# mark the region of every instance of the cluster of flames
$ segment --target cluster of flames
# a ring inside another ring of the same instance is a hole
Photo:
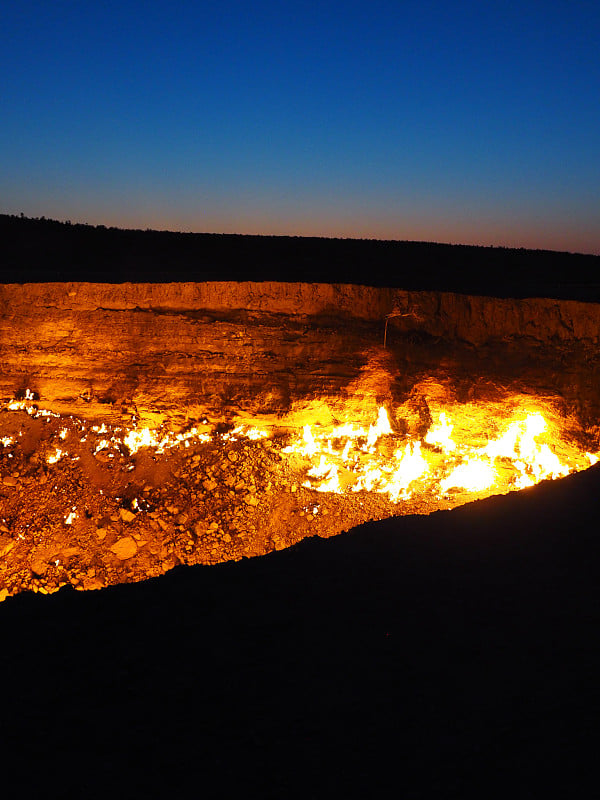
[[[445,410],[432,410],[432,424],[422,439],[399,436],[392,428],[386,409],[380,406],[377,420],[368,427],[348,423],[335,426],[304,426],[302,434],[281,452],[304,459],[305,480],[303,486],[317,491],[339,493],[365,491],[387,494],[392,502],[407,500],[418,494],[440,497],[456,492],[479,494],[501,493],[534,485],[545,479],[554,479],[588,467],[598,461],[599,456],[579,449],[574,443],[567,443],[539,410],[516,408],[506,418],[506,408],[499,419],[494,417],[491,403],[468,406],[455,406],[452,414]],[[498,430],[497,436],[482,435],[482,425],[489,431]]]
[[[246,425],[239,425],[225,432],[217,433],[205,418],[200,426],[194,426],[179,434],[169,430],[135,426],[129,429],[122,426],[113,426],[104,422],[99,425],[88,425],[82,420],[69,417],[71,424],[58,429],[53,438],[60,440],[46,455],[46,464],[54,465],[66,456],[74,460],[80,460],[69,455],[68,440],[75,433],[81,444],[89,442],[93,456],[103,453],[109,457],[114,457],[125,446],[129,455],[133,456],[142,449],[151,449],[156,456],[178,447],[188,448],[193,445],[217,441],[235,441],[241,438],[252,440],[267,438],[269,434],[263,429]],[[48,422],[53,418],[67,420],[58,413],[40,408],[33,402],[34,398],[33,393],[27,388],[24,399],[10,401],[0,405],[6,411],[24,411],[33,418],[42,418]],[[13,436],[0,437],[0,444],[6,449],[17,443],[17,438]],[[8,458],[12,457],[12,453],[8,452]]]
[[[586,468],[598,461],[600,454],[587,452],[562,435],[561,422],[548,408],[532,406],[530,399],[512,398],[509,403],[429,404],[431,423],[422,437],[400,434],[397,423],[393,428],[385,407],[379,407],[376,420],[367,426],[351,422],[329,425],[304,425],[281,450],[295,470],[303,474],[303,487],[317,491],[339,493],[366,491],[384,494],[395,503],[420,495],[439,498],[458,492],[478,495],[502,493],[531,486],[545,479],[555,479]],[[138,426],[128,429],[104,424],[89,426],[77,419],[76,430],[81,443],[89,441],[94,455],[103,452],[113,458],[124,444],[130,456],[146,447],[158,455],[179,446],[185,448],[203,443],[272,437],[277,433],[273,427],[242,425],[220,433],[205,420],[181,434]],[[46,454],[46,462],[51,465],[68,455],[67,440],[75,431],[59,422],[53,449]],[[23,400],[10,402],[5,408],[12,411],[25,411],[32,416],[49,419],[60,415],[37,408],[28,392]],[[3,437],[0,442],[5,449],[16,442],[13,437]]]
[[[224,441],[236,441],[239,437],[254,440],[267,437],[267,433],[256,428],[243,426],[238,426],[229,432],[216,434],[204,431],[195,426],[182,433],[175,433],[171,431],[164,431],[142,427],[125,430],[121,427],[112,428],[103,423],[99,426],[92,426],[90,430],[96,435],[92,451],[94,455],[104,452],[109,457],[113,457],[120,449],[121,445],[125,446],[129,454],[133,456],[141,449],[151,449],[156,455],[160,455],[179,446],[187,448],[194,444],[206,443],[217,440]],[[57,446],[46,458],[47,464],[54,464],[69,453]],[[66,428],[59,432],[59,439],[65,439],[68,433]],[[85,435],[80,438],[81,443],[88,441],[88,432],[83,428]]]

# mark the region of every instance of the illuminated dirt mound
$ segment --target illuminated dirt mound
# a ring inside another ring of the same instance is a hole
[[[519,489],[584,469],[597,460],[600,395],[597,350],[600,314],[596,305],[548,300],[507,300],[340,285],[211,283],[205,284],[41,284],[0,286],[0,546],[0,597],[26,589],[53,591],[67,583],[90,589],[160,574],[179,563],[215,563],[287,547],[310,535],[332,536],[370,519],[451,508],[475,499]]]

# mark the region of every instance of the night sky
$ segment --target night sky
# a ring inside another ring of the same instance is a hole
[[[30,2],[3,3],[0,15],[0,153],[0,212],[117,226],[197,231],[385,238],[556,249],[600,254],[600,4],[596,2],[399,2],[130,2]]]

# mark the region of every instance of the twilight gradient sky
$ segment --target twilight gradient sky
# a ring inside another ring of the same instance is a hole
[[[247,1],[196,2],[20,0],[3,4],[0,13],[0,153],[0,212],[130,227],[199,231],[387,238],[560,249],[600,254],[600,2],[575,0],[455,2],[417,1],[275,2]]]

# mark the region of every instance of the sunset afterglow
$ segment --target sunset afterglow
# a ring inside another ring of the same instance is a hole
[[[0,212],[119,227],[183,231],[396,239],[600,253],[597,141],[600,137],[597,103],[600,74],[596,40],[600,14],[597,5],[564,3],[406,4],[377,1],[373,3],[229,3],[222,5],[125,2],[102,4],[13,4],[3,12],[0,58],[6,76],[0,144],[5,159],[0,184]]]

